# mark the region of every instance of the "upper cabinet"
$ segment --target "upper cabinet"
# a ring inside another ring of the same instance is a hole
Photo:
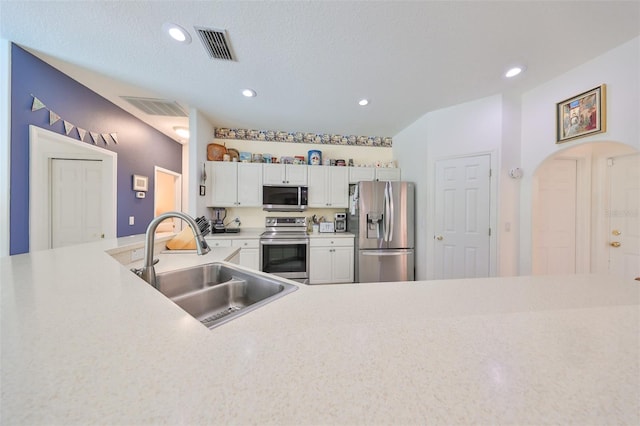
[[[307,165],[280,164],[263,164],[263,185],[307,185]]]
[[[365,167],[349,167],[349,183],[356,183],[360,181],[400,181],[401,177],[400,168],[387,168]]]
[[[375,180],[382,181],[400,181],[401,177],[400,168],[375,168]]]
[[[308,169],[308,178],[309,196],[308,203],[309,207],[322,208],[348,208],[348,194],[349,176],[347,167],[338,167],[310,166]]]
[[[208,167],[209,181],[208,189],[209,193],[207,206],[212,207],[262,207],[262,164],[256,163],[220,162],[207,162]]]

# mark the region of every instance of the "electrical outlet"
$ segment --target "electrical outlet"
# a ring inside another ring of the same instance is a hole
[[[131,262],[132,262],[143,259],[144,257],[144,248],[141,248],[137,249],[133,249],[131,252]]]
[[[134,225],[135,221],[135,220],[134,216],[129,216],[129,225]]]

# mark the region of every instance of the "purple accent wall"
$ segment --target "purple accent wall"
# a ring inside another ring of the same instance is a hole
[[[10,255],[29,252],[29,125],[34,125],[60,134],[65,135],[63,119],[88,131],[83,141],[92,145],[89,131],[108,134],[117,133],[119,143],[106,145],[101,141],[96,145],[117,153],[117,237],[144,233],[148,224],[153,219],[154,165],[182,173],[182,149],[181,145],[51,66],[12,43],[11,86],[11,118]],[[132,188],[132,174],[149,176],[149,190],[145,199],[137,199]],[[48,110],[44,108],[31,112],[33,94],[49,108],[63,118],[50,126]],[[74,127],[69,136],[79,141],[78,132]],[[135,216],[135,226],[128,225],[128,216]]]

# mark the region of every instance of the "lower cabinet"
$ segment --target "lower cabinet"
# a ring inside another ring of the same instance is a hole
[[[310,240],[310,271],[309,278],[310,284],[352,283],[354,278],[354,242],[353,238],[312,238]]]
[[[259,239],[255,238],[251,239],[234,239],[212,238],[205,238],[210,247],[214,248],[221,247],[236,247],[240,248],[239,253],[230,261],[252,269],[259,270]]]
[[[232,243],[230,239],[207,238],[206,238],[205,239],[209,246],[213,248],[220,247],[231,247]]]
[[[259,239],[233,239],[232,242],[232,247],[237,247],[241,248],[239,255],[239,265],[256,270],[259,270]]]

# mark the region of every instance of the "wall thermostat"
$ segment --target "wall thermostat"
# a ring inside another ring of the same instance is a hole
[[[138,191],[137,193],[136,191],[136,198],[142,199],[145,198],[146,194],[146,193],[142,191]]]

